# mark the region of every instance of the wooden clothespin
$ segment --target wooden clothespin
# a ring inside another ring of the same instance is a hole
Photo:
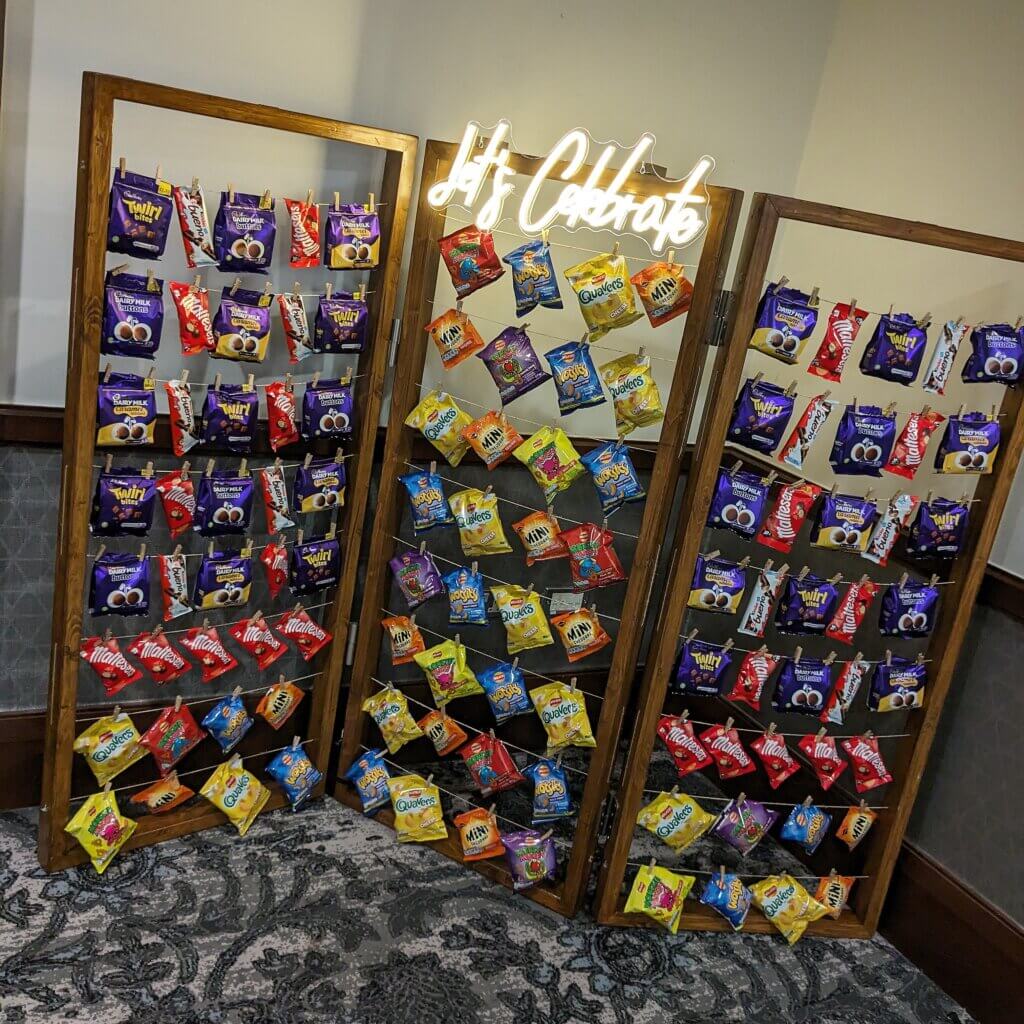
[[[815,285],[812,289],[809,298],[808,305],[815,308],[819,303],[819,295],[820,291],[819,286]]]
[[[828,655],[824,660],[824,664],[830,666],[835,662],[837,655],[836,651],[831,651]]]
[[[729,472],[730,478],[733,478],[739,471],[743,465],[743,460],[737,459],[733,464]]]
[[[736,564],[737,568],[745,569],[749,566],[750,562],[750,557],[751,556],[747,555]]]
[[[141,560],[146,557],[147,545],[144,541],[140,546],[138,554],[138,558]]]
[[[183,549],[181,544],[177,544],[174,549],[172,553],[172,557],[175,557],[181,554]]]
[[[1019,330],[1024,323],[1024,316],[1018,316],[1015,322],[1014,327],[1015,330]]]
[[[314,389],[316,388],[319,382],[321,375],[321,371],[317,370],[314,374],[309,386]]]
[[[833,577],[829,578],[828,582],[832,584],[833,586],[839,583],[842,579],[842,573],[840,572],[834,575]]]
[[[728,652],[734,645],[734,639],[729,637],[721,648],[723,652]]]
[[[122,180],[125,176],[126,172],[126,158],[122,155],[118,160],[118,170],[119,176]]]
[[[298,733],[293,736],[292,746],[292,750],[297,750],[300,745],[301,741],[301,737]]]
[[[201,287],[202,283],[202,278],[200,274],[196,274],[190,287],[190,292],[195,293],[199,291]]]
[[[802,582],[810,571],[810,566],[805,565],[801,570],[797,578],[799,582]]]
[[[152,461],[147,461],[141,472],[142,477],[146,479],[151,479],[154,472],[154,465]]]
[[[681,725],[686,723],[689,717],[690,713],[689,709],[684,709],[677,718],[677,720]]]
[[[820,742],[824,738],[827,733],[827,729],[822,726],[815,735],[815,742]]]
[[[887,667],[891,667],[892,661],[892,652],[889,648],[885,652],[885,662]]]
[[[706,561],[712,561],[719,557],[722,552],[718,549],[714,549],[713,551],[704,556]]]
[[[183,700],[182,695],[178,694],[175,699],[175,703],[174,705],[175,711],[180,711],[182,704]]]
[[[212,458],[208,459],[206,468],[203,475],[207,478],[211,477],[214,470],[215,463],[215,459]]]
[[[764,485],[768,487],[772,486],[776,480],[778,476],[778,474],[775,470],[771,470],[766,476],[763,480]]]
[[[207,557],[212,558],[214,554],[214,549],[215,543],[212,539],[208,542],[207,553]]]
[[[931,318],[931,311],[927,311],[920,319],[916,321],[916,327],[923,328],[930,324]]]
[[[159,288],[156,283],[155,274],[152,268],[147,268],[147,291],[152,292],[159,292]]]
[[[849,310],[847,319],[851,320],[851,321],[855,320],[857,304],[857,298],[851,298],[849,306]]]
[[[104,473],[108,474],[112,471],[113,458],[113,454],[108,452],[106,455],[103,470]]]
[[[254,392],[254,382],[255,378],[253,373],[248,373],[243,389],[247,392]]]
[[[731,730],[734,724],[734,718],[730,716],[726,720],[723,727],[723,731],[727,733]]]
[[[766,573],[771,571],[773,564],[773,559],[767,558],[762,568],[762,572]]]
[[[764,377],[763,371],[758,371],[752,379],[752,384],[756,385],[759,384]]]
[[[887,314],[890,319],[893,316],[894,304],[890,304],[890,306]]]
[[[614,244],[612,251],[610,255],[614,260],[619,254],[620,243],[617,240]]]
[[[687,643],[692,643],[696,638],[699,632],[698,628],[694,628],[686,635],[685,639]]]
[[[376,209],[375,193],[369,191],[368,196],[368,201],[366,205],[366,211],[369,213],[374,213]]]
[[[838,483],[839,482],[835,481],[829,491],[831,497],[835,497],[838,491]]]
[[[232,692],[232,697],[237,697],[241,695],[242,691],[242,687],[239,685],[234,688]]]
[[[235,295],[242,282],[240,277],[236,277],[229,291],[230,296],[234,296]]]
[[[103,380],[104,384],[109,383],[110,375],[111,377],[112,367],[108,361],[104,368],[104,373]]]
[[[792,659],[794,664],[799,664],[800,660],[801,660],[803,651],[801,646],[796,646]]]
[[[260,205],[260,209],[265,209],[263,210],[271,209],[273,205],[273,201],[271,195],[271,191],[268,187],[261,196]]]
[[[296,544],[301,545],[304,539],[304,531],[302,528],[298,528],[296,536]],[[425,547],[425,541],[424,544]]]
[[[421,541],[419,548],[419,553],[421,556],[425,554],[427,545],[425,541]]]
[[[227,188],[228,197],[228,201],[230,204],[234,204],[236,195],[235,190],[233,183],[229,182]]]
[[[332,298],[333,292],[333,284],[329,281],[325,283],[325,297],[328,301]]]
[[[812,796],[808,795],[804,800],[802,804],[803,808],[808,808],[812,804],[813,800]]]
[[[788,284],[790,279],[787,276],[783,275],[775,286],[775,292],[783,288]]]

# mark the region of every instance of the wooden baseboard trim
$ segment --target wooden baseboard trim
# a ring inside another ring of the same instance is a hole
[[[996,566],[988,565],[978,595],[978,601],[1003,612],[1024,623],[1024,579]]]
[[[982,1024],[1001,1024],[1018,1018],[1024,1003],[1024,928],[963,883],[959,878],[915,845],[905,842],[899,856],[880,926],[881,933],[913,963]]]

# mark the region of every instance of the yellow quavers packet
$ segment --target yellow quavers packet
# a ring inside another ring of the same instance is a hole
[[[582,693],[573,686],[568,686],[563,683],[555,682],[530,690],[530,697],[548,736],[548,755],[570,746],[589,747],[596,746]]]
[[[513,453],[514,457],[527,466],[536,481],[543,491],[546,502],[550,504],[558,493],[565,490],[577,479],[585,473],[579,454],[562,428],[543,426],[521,444]]]
[[[74,740],[73,749],[84,756],[101,787],[147,754],[146,748],[141,745],[141,737],[129,716],[123,711],[100,719],[87,728]]]
[[[626,436],[637,428],[654,425],[664,419],[664,410],[659,390],[651,372],[650,358],[641,353],[624,355],[601,366],[599,372],[613,399],[617,431],[620,436]]]
[[[270,791],[254,775],[243,768],[241,758],[236,756],[218,766],[200,789],[200,794],[225,814],[241,836],[245,835],[270,798]]]
[[[114,794],[108,791],[103,791],[88,798],[65,827],[65,831],[76,838],[87,854],[98,874],[102,874],[116,854],[137,828],[136,822],[121,815]]]
[[[490,587],[507,635],[507,650],[510,655],[525,650],[545,646],[554,642],[539,596],[536,592],[517,585],[509,584]]]
[[[709,830],[717,820],[716,816],[706,812],[693,798],[673,792],[660,794],[638,812],[637,824],[645,828],[677,852],[684,850]]]
[[[475,488],[469,488],[451,495],[447,501],[458,526],[461,546],[464,554],[469,557],[508,553],[513,551],[506,537],[500,517],[497,495],[489,491],[485,492]]]
[[[417,774],[392,777],[388,784],[394,815],[394,827],[399,842],[427,842],[446,838],[448,834],[438,788]]]
[[[643,315],[637,307],[625,257],[610,253],[594,257],[566,270],[565,275],[575,292],[592,341],[598,340],[612,329],[623,327],[633,323]]]
[[[422,398],[418,405],[410,412],[405,421],[405,425],[419,430],[424,436],[442,455],[451,466],[458,466],[469,449],[469,443],[461,437],[462,431],[472,423],[472,419],[446,393],[432,390]]]
[[[664,867],[646,865],[640,868],[635,877],[624,909],[626,913],[644,913],[675,935],[678,930],[685,898],[691,890],[696,880],[694,876],[678,874]]]
[[[414,660],[425,674],[436,706],[440,708],[456,698],[479,694],[484,692],[472,670],[468,667],[465,646],[452,640],[445,640],[435,646],[415,655]]]
[[[826,915],[829,911],[820,903],[792,876],[786,873],[769,877],[750,886],[754,901],[764,914],[776,927],[791,945],[800,939],[809,924]]]
[[[390,753],[397,753],[405,743],[423,736],[423,733],[409,712],[406,697],[394,687],[389,687],[369,697],[362,703],[362,710],[370,715],[377,725]]]

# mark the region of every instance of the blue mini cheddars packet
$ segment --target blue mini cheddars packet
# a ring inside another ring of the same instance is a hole
[[[610,513],[621,507],[624,503],[643,500],[646,495],[641,485],[628,451],[620,440],[607,442],[581,456],[581,461],[590,473],[604,513]]]
[[[546,824],[572,815],[574,811],[565,771],[558,762],[543,758],[521,770],[523,774],[534,782],[534,790],[532,820],[534,825]]]
[[[780,837],[798,843],[809,854],[814,852],[827,833],[832,820],[831,815],[811,803],[805,801],[804,803],[793,807],[780,830]]]
[[[363,813],[373,813],[390,802],[388,782],[391,777],[384,758],[385,752],[383,748],[369,751],[355,761],[343,776],[354,785],[362,803]]]
[[[475,571],[475,562],[473,568],[459,567],[442,577],[448,593],[449,603],[449,623],[454,625],[463,624],[487,625],[487,592],[482,574]]]
[[[589,352],[589,345],[584,342],[568,342],[545,353],[557,391],[559,408],[562,416],[582,408],[598,405],[606,401],[599,376]]]
[[[253,725],[253,721],[248,714],[243,701],[237,693],[233,693],[216,703],[203,719],[201,724],[217,740],[225,754],[231,751],[241,740]]]
[[[505,255],[501,260],[511,268],[517,315],[524,316],[539,305],[549,308],[559,309],[563,308],[549,248],[543,241],[534,240]]]
[[[741,930],[752,902],[752,894],[737,874],[719,872],[707,883],[699,898],[700,902],[710,907],[724,917],[735,931]]]
[[[323,777],[300,745],[296,743],[278,753],[265,769],[268,776],[281,786],[293,811],[298,810],[308,799],[312,791]]]
[[[518,658],[510,663],[506,662],[497,664],[476,673],[478,681],[486,695],[492,711],[498,724],[518,715],[532,713],[533,706],[525,685],[524,673],[518,666]]]
[[[435,473],[417,471],[400,476],[399,480],[407,490],[411,509],[414,530],[418,532],[430,529],[435,526],[452,524],[454,520],[445,497],[441,477]]]

